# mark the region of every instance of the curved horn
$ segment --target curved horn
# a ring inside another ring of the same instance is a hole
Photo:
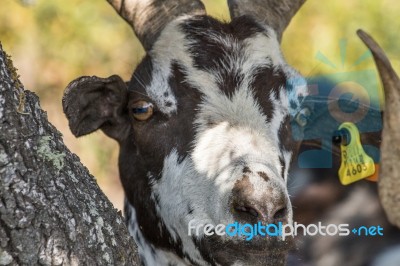
[[[381,164],[379,178],[379,194],[381,202],[390,222],[400,228],[400,139],[400,133],[399,129],[400,119],[400,81],[398,76],[393,69],[389,60],[382,49],[368,34],[361,30],[357,30],[357,34],[371,51],[380,75],[385,91],[385,108],[383,122],[384,123],[382,135],[381,154]]]
[[[173,20],[177,17],[186,14],[205,14],[205,10],[204,6],[200,1],[196,0],[164,1],[162,0],[107,0],[114,8],[121,17],[124,18],[133,29],[136,35],[144,47],[146,51],[149,51],[163,29],[167,23]]]
[[[232,19],[243,15],[249,15],[253,17],[258,21],[267,25],[271,27],[276,31],[277,35],[279,41],[281,41],[282,35],[284,31],[290,22],[292,18],[297,12],[306,0],[228,0],[228,4],[231,16]]]

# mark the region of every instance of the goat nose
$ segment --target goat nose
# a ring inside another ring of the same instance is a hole
[[[245,222],[256,222],[261,221],[267,223],[273,223],[275,224],[279,222],[284,222],[287,217],[287,206],[275,206],[270,212],[261,206],[256,206],[259,204],[250,204],[234,202],[233,205],[234,216],[240,221]]]
[[[288,215],[288,201],[284,189],[272,184],[266,186],[266,189],[256,188],[251,184],[248,176],[244,176],[241,180],[237,181],[232,192],[232,208],[231,210],[235,219],[240,222],[247,223],[256,223],[260,221],[264,223],[275,223],[287,221]],[[262,191],[255,191],[260,189]]]
[[[263,210],[264,208],[260,208],[255,204],[243,204],[235,202],[234,201],[233,206],[234,215],[238,221],[249,223],[247,222],[256,223],[260,221],[269,224],[271,223],[276,224],[279,222],[284,222],[287,217],[287,210],[286,206],[277,206],[273,209],[271,211],[267,210]]]

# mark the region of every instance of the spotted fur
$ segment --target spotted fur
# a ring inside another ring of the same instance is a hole
[[[268,176],[270,181],[253,174],[249,180],[256,191],[255,197],[262,199],[272,185],[277,198],[287,194],[285,186],[294,145],[290,140],[290,127],[288,123],[301,107],[301,101],[307,94],[306,87],[292,88],[291,80],[301,79],[300,75],[284,62],[274,31],[259,25],[245,16],[226,24],[205,16],[185,17],[173,21],[165,28],[144,62],[152,65],[151,76],[139,68],[134,74],[130,88],[131,92],[141,91],[154,102],[165,121],[165,134],[170,134],[169,121],[176,119],[185,112],[185,124],[191,128],[192,135],[187,134],[180,139],[169,138],[170,145],[161,151],[159,167],[148,169],[144,176],[135,175],[135,179],[144,179],[142,183],[150,193],[141,198],[128,199],[133,206],[139,206],[145,202],[152,202],[153,208],[139,210],[139,221],[128,217],[130,228],[142,229],[144,233],[137,241],[141,246],[150,230],[165,236],[163,245],[151,244],[152,249],[175,252],[186,264],[206,265],[219,263],[212,256],[208,258],[200,244],[203,236],[188,237],[187,227],[190,220],[195,219],[200,222],[213,224],[234,222],[235,217],[229,210],[234,185],[241,177],[242,167],[248,167],[254,173],[261,172]],[[141,252],[146,257],[151,257],[147,251],[149,244],[142,245]],[[290,201],[286,199],[289,211],[287,222],[291,220]],[[146,217],[149,211],[155,211],[153,219]],[[150,229],[139,224],[158,224]],[[157,254],[159,260],[167,258],[163,253]],[[133,181],[133,173],[129,173],[129,182]],[[191,95],[192,99],[182,96],[187,94]],[[242,263],[239,259],[231,263]]]
[[[121,181],[126,194],[125,213],[129,230],[135,239],[144,265],[284,265],[290,239],[256,237],[250,243],[241,238],[231,238],[224,236],[188,235],[188,223],[193,220],[195,224],[227,224],[237,221],[243,223],[290,223],[292,219],[291,205],[286,185],[291,159],[298,145],[292,137],[291,121],[302,108],[303,101],[308,93],[304,80],[296,71],[286,64],[280,49],[277,35],[272,28],[259,24],[252,18],[244,16],[235,18],[230,23],[224,23],[205,15],[185,15],[172,20],[161,32],[133,74],[127,85],[117,75],[104,79],[96,77],[84,77],[70,84],[64,107],[72,129],[79,137],[100,128],[109,136],[117,140],[120,146],[119,166]],[[154,107],[151,117],[145,121],[135,120],[133,110],[136,104],[143,101],[148,102]]]

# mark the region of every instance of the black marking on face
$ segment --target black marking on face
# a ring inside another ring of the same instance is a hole
[[[153,64],[150,57],[146,56],[141,62],[138,66],[133,74],[129,83],[128,89],[133,92],[140,94],[146,94],[145,89],[148,85],[149,86],[152,80],[153,76]]]
[[[267,118],[267,122],[270,122],[272,118],[274,110],[274,107],[269,96],[273,93],[273,94],[278,95],[280,90],[282,86],[285,86],[287,79],[285,73],[280,69],[275,69],[271,66],[272,67],[262,67],[258,68],[254,76],[253,81],[250,85],[255,93],[256,98],[259,102],[262,109]]]
[[[256,173],[266,181],[268,182],[270,178],[269,177],[265,172],[260,172],[262,171]]]
[[[245,166],[247,167],[244,167],[242,171],[244,175],[245,174],[251,174],[252,172],[249,167]]]
[[[220,90],[223,92],[230,98],[238,87],[242,84],[244,77],[244,75],[236,71],[234,72],[228,71],[224,69],[221,67],[219,71],[219,76],[220,78],[217,83]]]
[[[222,23],[215,19],[210,17],[204,17],[200,16],[198,17],[187,21],[181,25],[183,31],[186,35],[191,44],[190,43],[189,51],[194,61],[195,66],[199,69],[212,72],[221,69],[221,58],[231,56],[233,51],[231,47],[228,47],[232,41],[242,41],[253,36],[258,33],[264,32],[264,29],[251,18],[245,16],[232,20],[232,22],[227,24]],[[231,42],[225,41],[231,37]]]
[[[280,150],[292,151],[295,149],[296,143],[293,138],[291,133],[291,120],[289,115],[286,115],[279,129],[278,136],[280,140]]]
[[[175,139],[175,148],[177,149],[180,161],[184,160],[191,150],[195,134],[193,124],[198,109],[197,107],[201,100],[201,93],[196,89],[195,89],[188,84],[186,80],[186,75],[184,71],[184,67],[174,61],[172,65],[172,74],[169,80],[169,84],[178,100],[178,108],[177,115],[171,117],[169,122],[171,125],[171,133]]]

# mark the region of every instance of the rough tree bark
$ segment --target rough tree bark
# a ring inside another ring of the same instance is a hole
[[[136,247],[125,226],[123,219],[99,188],[94,179],[80,162],[78,157],[70,152],[63,143],[61,133],[49,123],[45,112],[41,110],[37,96],[32,92],[24,90],[10,59],[4,52],[0,43],[0,242],[0,265],[139,265]]]

